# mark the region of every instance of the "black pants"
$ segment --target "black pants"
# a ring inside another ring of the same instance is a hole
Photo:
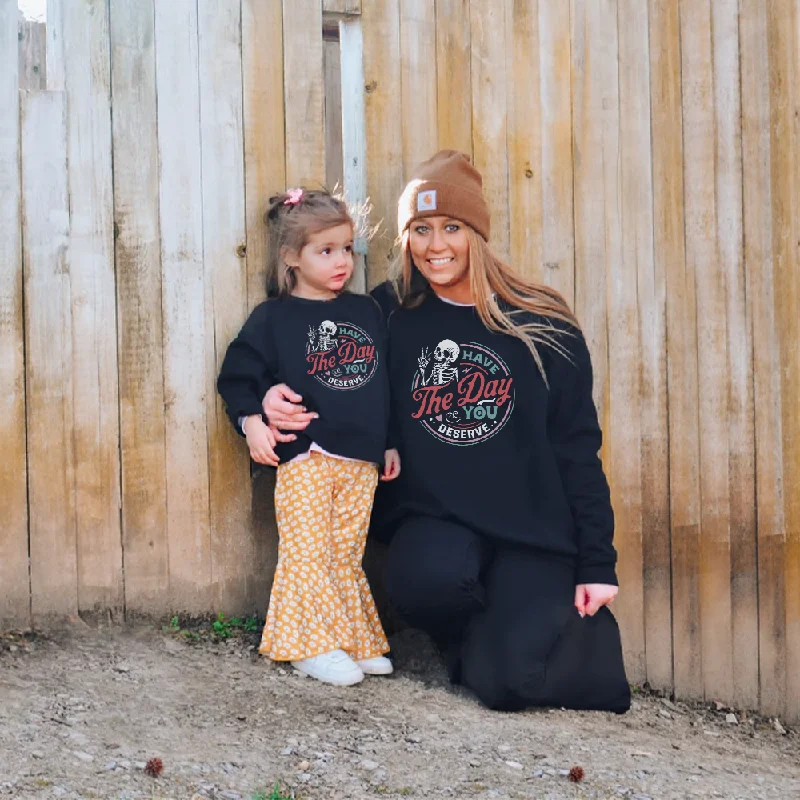
[[[630,693],[623,666],[620,638],[616,620],[606,607],[592,617],[581,618],[574,606],[575,578],[572,563],[511,545],[493,544],[465,527],[433,518],[419,517],[404,521],[391,541],[387,561],[387,590],[391,604],[408,623],[429,633],[445,652],[452,679],[469,687],[486,706],[498,710],[516,710],[535,705],[626,712],[630,705]]]

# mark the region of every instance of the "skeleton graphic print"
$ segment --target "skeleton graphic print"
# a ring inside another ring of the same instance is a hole
[[[347,390],[359,388],[367,383],[374,375],[378,365],[378,355],[374,342],[364,330],[352,323],[324,320],[316,327],[309,327],[305,349],[306,353],[307,372],[324,385],[337,390]]]
[[[414,411],[412,417],[418,420],[429,433],[442,441],[461,446],[475,444],[489,439],[501,430],[511,415],[514,404],[514,382],[505,363],[497,354],[483,345],[473,342],[459,344],[450,339],[442,339],[433,350],[423,347],[419,356],[411,387]]]

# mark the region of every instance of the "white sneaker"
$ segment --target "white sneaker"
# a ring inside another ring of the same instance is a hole
[[[348,654],[338,649],[298,661],[292,661],[292,666],[300,672],[325,683],[340,686],[350,686],[361,682],[364,677],[364,673]]]
[[[383,656],[379,656],[373,658],[360,660],[355,662],[365,675],[388,675],[393,673],[393,664],[389,659]]]

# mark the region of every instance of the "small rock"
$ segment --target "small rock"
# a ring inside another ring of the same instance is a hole
[[[378,769],[380,765],[376,762],[372,760],[366,759],[360,762],[360,766],[364,769],[368,771],[372,771]]]
[[[88,753],[81,751],[73,751],[73,754],[80,760],[86,762],[90,762],[94,761],[94,756]]]
[[[297,780],[302,783],[305,783],[310,781],[312,777],[310,774],[306,773],[301,773],[297,775]]]
[[[534,772],[534,776],[540,778],[544,777],[544,771],[541,769],[539,769]]]
[[[519,762],[511,760],[506,760],[504,763],[508,766],[514,769],[522,769],[523,765]]]
[[[569,770],[565,769],[558,769],[558,774],[563,777],[568,777],[569,775]]]
[[[665,706],[670,710],[674,712],[679,712],[680,711],[677,706],[673,703],[667,698],[661,698],[661,703]]]
[[[720,712],[724,710],[725,709],[725,705],[719,701],[715,701],[714,704],[716,711]]]
[[[227,800],[241,800],[242,796],[238,793],[234,791],[230,790],[226,790],[221,793],[221,797]]]
[[[143,769],[147,766],[145,761],[136,761],[135,763],[134,761],[134,767],[137,769],[145,770]]]
[[[103,770],[106,771],[113,771],[115,770],[117,766],[117,762],[113,760],[111,760],[104,765]]]
[[[733,713],[728,713],[725,718],[726,722],[726,723],[731,724],[738,725],[738,720],[735,714]]]
[[[62,797],[68,794],[68,790],[66,788],[59,786],[55,786],[52,793],[58,797]]]
[[[125,759],[118,761],[118,766],[122,769],[130,769],[131,765],[130,761],[126,759]]]
[[[306,771],[310,769],[311,765],[309,761],[306,760],[302,761],[298,764],[298,770],[301,771]]]
[[[247,720],[247,716],[243,714],[237,715],[237,720],[241,721],[245,721]]]
[[[476,768],[481,766],[481,762],[475,759],[471,759],[469,762],[469,766],[471,767],[475,767]]]
[[[512,749],[510,745],[503,743],[505,744],[499,744],[497,747],[498,752],[504,753],[508,752]]]
[[[672,719],[672,714],[671,716],[670,712],[665,709],[659,709],[659,715],[667,719]]]
[[[125,662],[121,662],[116,664],[114,668],[115,671],[121,673],[130,673],[130,665]]]
[[[286,744],[291,747],[296,747],[299,745],[299,741],[297,738],[291,737],[286,739]]]
[[[280,752],[281,755],[288,756],[292,754],[294,752],[293,748],[289,747],[284,747]]]
[[[44,757],[44,753],[40,751],[36,750],[35,750],[31,752],[31,756],[36,759],[43,759]]]
[[[786,729],[783,727],[778,718],[773,719],[773,727],[775,731],[782,735],[786,734]]]
[[[9,649],[10,652],[17,652],[19,649],[17,645],[11,644],[8,649]]]
[[[409,734],[405,737],[407,741],[413,743],[420,743],[423,739],[417,734]]]

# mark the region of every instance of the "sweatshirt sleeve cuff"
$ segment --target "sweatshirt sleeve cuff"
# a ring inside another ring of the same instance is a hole
[[[579,565],[576,574],[576,585],[583,584],[601,584],[618,586],[618,581],[613,563],[612,564]]]

